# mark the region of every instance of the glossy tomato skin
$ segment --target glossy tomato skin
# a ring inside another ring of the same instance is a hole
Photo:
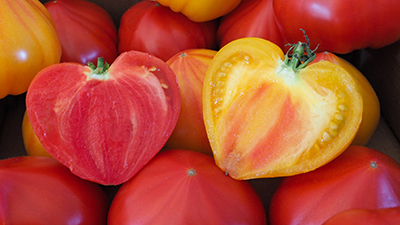
[[[188,17],[191,20],[197,22],[204,22],[216,19],[230,12],[236,8],[242,0],[227,0],[223,1],[217,0],[210,0],[206,1],[202,0],[158,0],[159,3],[172,9],[172,11],[181,13]]]
[[[103,57],[107,63],[112,63],[118,54],[117,48],[118,42],[118,38],[117,29],[110,15],[102,8],[95,3],[84,0],[58,0],[56,1],[50,1],[44,4],[51,16],[55,24],[62,48],[61,62],[77,62],[82,64],[86,64],[89,62],[96,64],[98,57]]]
[[[75,63],[62,63],[51,66],[43,70],[36,76],[29,89],[26,98],[26,106],[29,119],[35,132],[43,146],[52,156],[66,166],[70,168],[73,173],[84,179],[107,185],[121,184],[133,176],[155,155],[160,151],[170,135],[178,119],[180,107],[180,93],[175,74],[165,62],[155,56],[142,52],[131,51],[121,54],[109,67],[103,75],[90,67]]]
[[[361,224],[376,225],[396,225],[400,224],[400,207],[391,207],[393,208],[373,209],[351,209],[343,211],[333,216],[323,223],[323,225],[357,225]]]
[[[380,118],[380,103],[378,97],[370,83],[364,75],[353,65],[344,59],[339,57],[332,53],[326,52],[321,52],[316,55],[316,57],[312,63],[315,63],[324,60],[331,62],[340,66],[346,70],[354,79],[356,83],[357,88],[360,93],[362,97],[363,103],[363,114],[361,123],[356,135],[353,141],[352,140],[352,145],[366,145],[372,136],[376,129],[378,125]]]
[[[251,37],[246,37],[232,41],[219,50],[214,57],[204,80],[203,95],[203,112],[206,129],[217,165],[236,179],[247,179],[288,176],[311,171],[331,161],[343,152],[350,144],[354,138],[361,122],[363,109],[362,98],[356,87],[354,80],[348,72],[339,66],[327,61],[323,61],[296,69],[289,65],[282,51],[276,44],[261,38]]]
[[[176,74],[181,94],[181,109],[178,121],[164,149],[178,149],[195,150],[210,155],[212,155],[211,147],[206,133],[202,110],[203,106],[202,101],[202,93],[204,78],[207,70],[216,52],[215,50],[205,49],[187,49],[173,56],[166,62]]]
[[[71,173],[68,169],[52,158],[31,156],[22,156],[13,158],[5,159],[0,161],[0,224],[41,224],[45,225],[50,224],[106,224],[106,220],[109,204],[107,196],[99,185],[81,179]]]
[[[400,206],[400,165],[395,160],[384,154],[376,150],[361,146],[350,146],[344,153],[334,160],[326,165],[315,170],[304,174],[283,178],[271,201],[269,216],[271,224],[321,224],[334,215],[345,210],[358,208],[363,209],[376,209],[396,207]]]
[[[263,38],[272,42],[284,49],[287,43],[281,34],[275,19],[275,15],[273,9],[273,0],[242,0],[241,2],[233,11],[226,15],[221,17],[219,26],[217,32],[217,42],[220,47],[222,47],[228,43],[236,39],[246,37],[256,37]]]
[[[29,119],[27,112],[25,112],[24,115],[22,123],[22,135],[25,149],[27,154],[31,156],[37,156],[52,157],[44,148],[41,143],[36,134],[34,131]]]
[[[300,30],[300,28],[305,30],[310,39],[311,49],[318,47],[318,51],[325,51],[343,54],[348,53],[357,49],[372,48],[379,48],[390,44],[400,39],[400,4],[396,1],[390,0],[361,2],[358,0],[314,0],[307,1],[286,0],[273,0],[273,7],[282,35],[287,39],[288,43],[295,43],[303,39],[303,34]]]
[[[226,175],[216,167],[212,158],[208,155],[193,151],[176,149],[162,152],[155,157],[134,177],[122,185],[112,202],[108,216],[108,224],[112,225],[137,224],[135,223],[155,225],[159,224],[241,224],[266,225],[265,211],[260,198],[248,182],[235,180]]]
[[[1,68],[0,75],[0,99],[8,95],[18,95],[26,92],[32,79],[42,69],[48,66],[59,62],[61,55],[61,47],[55,27],[50,15],[42,3],[37,0],[18,1],[10,0],[0,1],[0,34],[1,38],[0,47],[0,64]]]
[[[217,21],[214,20],[202,23],[193,22],[180,13],[173,12],[169,7],[163,6],[155,1],[145,0],[134,5],[125,12],[121,19],[119,30],[119,44],[118,49],[120,53],[130,50],[136,50],[150,53],[166,61],[174,55],[183,50],[194,48],[202,48],[213,49],[216,44],[215,38],[216,38]]]

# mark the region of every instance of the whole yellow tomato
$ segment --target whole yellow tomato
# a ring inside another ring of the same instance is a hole
[[[227,14],[237,7],[242,0],[223,0],[225,1],[217,0],[206,0],[208,1],[202,0],[157,0],[160,4],[169,7],[172,11],[181,13],[188,17],[191,20],[197,22],[203,22],[212,20]]]
[[[33,77],[43,68],[55,63],[59,62],[61,55],[61,47],[55,27],[50,15],[42,3],[37,0],[2,0],[0,3],[0,93],[0,99],[8,95],[17,95],[26,92]]]
[[[23,118],[22,127],[22,133],[25,149],[28,155],[33,156],[41,156],[52,157],[44,148],[41,143],[34,131],[29,119],[29,118],[26,112],[25,113]]]

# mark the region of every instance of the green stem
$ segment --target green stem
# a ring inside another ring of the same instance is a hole
[[[303,32],[306,39],[306,43],[302,42],[298,42],[297,44],[287,44],[291,46],[285,56],[284,63],[287,67],[289,67],[293,69],[293,71],[298,71],[304,68],[311,62],[316,58],[315,50],[311,50],[309,44],[309,40],[304,30],[300,29]]]
[[[92,62],[88,62],[88,66],[92,69],[92,73],[100,75],[100,74],[104,74],[108,71],[109,67],[109,64],[106,62],[104,62],[104,58],[103,57],[99,57],[97,63],[97,68]]]

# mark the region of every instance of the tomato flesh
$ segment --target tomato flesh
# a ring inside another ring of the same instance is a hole
[[[247,179],[265,177],[287,176],[312,170],[328,162],[341,153],[351,143],[361,121],[362,105],[362,100],[360,95],[356,90],[354,81],[343,68],[326,61],[313,64],[299,71],[295,71],[283,65],[284,54],[276,45],[259,38],[243,38],[232,42],[221,49],[214,58],[206,75],[203,93],[204,114],[207,131],[217,164],[225,171],[235,178],[240,179]]]
[[[27,112],[33,128],[44,148],[55,158],[71,169],[74,173],[82,178],[103,184],[119,184],[129,179],[143,167],[163,146],[171,133],[179,115],[180,103],[180,94],[174,73],[162,60],[145,53],[131,51],[120,55],[110,67],[106,74],[99,75],[93,72],[90,67],[77,64],[59,64],[42,71],[34,81],[27,93]]]

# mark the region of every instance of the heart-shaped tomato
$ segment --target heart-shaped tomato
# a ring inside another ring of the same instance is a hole
[[[266,177],[288,176],[313,170],[327,163],[344,151],[354,138],[361,121],[363,106],[362,98],[356,87],[355,81],[347,71],[341,67],[328,61],[322,61],[307,66],[315,57],[315,53],[308,48],[307,43],[297,43],[285,56],[280,48],[272,42],[259,38],[249,37],[235,40],[229,43],[219,50],[211,62],[204,81],[203,98],[203,112],[207,132],[217,165],[236,179],[248,179]]]
[[[26,97],[27,112],[33,128],[44,148],[56,159],[69,168],[74,173],[82,178],[106,185],[123,183],[134,175],[156,154],[160,151],[170,135],[176,123],[180,108],[180,93],[175,74],[165,62],[158,58],[146,53],[134,51],[122,53],[109,67],[101,67],[102,63],[98,62],[98,69],[74,63],[62,63],[48,67],[40,72],[31,84]]]

